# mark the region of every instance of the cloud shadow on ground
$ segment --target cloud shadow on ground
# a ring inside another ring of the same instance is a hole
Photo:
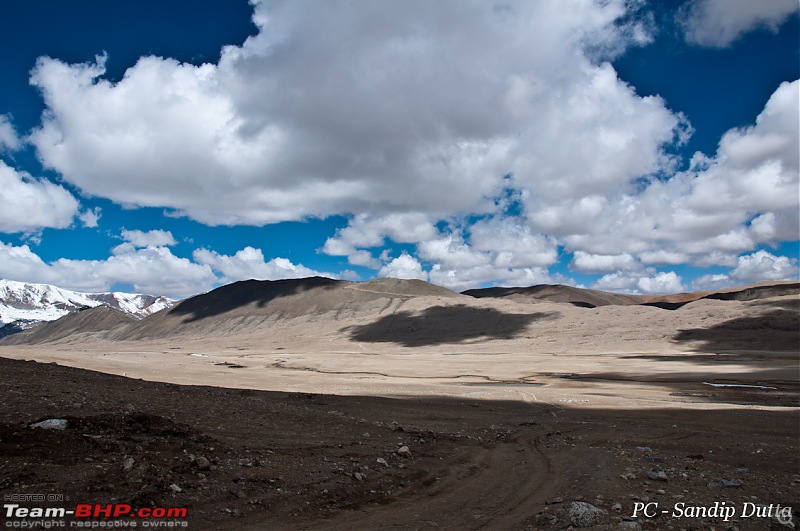
[[[734,318],[709,327],[680,330],[672,339],[677,342],[693,342],[693,350],[699,352],[726,352],[735,350],[782,351],[800,352],[800,312],[782,307],[787,301],[778,301],[777,308],[757,315]]]
[[[490,308],[476,308],[464,305],[454,306],[434,306],[417,313],[405,311],[385,316],[369,324],[347,327],[341,330],[349,335],[353,341],[374,343],[379,342],[398,343],[408,347],[417,347],[476,340],[513,339],[522,333],[534,322],[557,317],[557,313],[540,313],[516,314],[506,313]]]

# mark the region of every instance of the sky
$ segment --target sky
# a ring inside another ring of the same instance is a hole
[[[559,283],[603,290],[650,294],[721,288],[770,280],[797,279],[800,248],[800,4],[795,0],[548,0],[402,0],[226,0],[118,0],[0,2],[0,278],[93,292],[118,290],[184,297],[239,280],[297,278],[318,275],[355,281],[383,277],[416,278],[453,289]]]

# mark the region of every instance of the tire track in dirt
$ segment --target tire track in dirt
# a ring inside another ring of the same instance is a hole
[[[305,529],[314,530],[385,529],[495,529],[512,528],[535,514],[537,508],[556,493],[563,483],[560,472],[539,434],[523,434],[507,441],[491,442],[480,448],[464,448],[460,457],[448,459],[449,465],[429,472],[416,483],[420,488],[413,490],[408,489],[387,503],[341,513],[331,520],[316,523]]]

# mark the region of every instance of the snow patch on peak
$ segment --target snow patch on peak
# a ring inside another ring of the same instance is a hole
[[[137,318],[141,318],[174,305],[176,301],[168,298],[150,295],[115,292],[90,294],[72,291],[47,284],[26,283],[9,280],[0,279],[0,325],[17,321],[52,321],[72,312],[89,307],[105,305],[122,311]]]

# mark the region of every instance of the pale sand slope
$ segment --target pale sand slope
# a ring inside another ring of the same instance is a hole
[[[333,312],[280,319],[268,317],[216,319],[205,334],[202,322],[193,322],[187,333],[169,338],[116,341],[101,340],[93,333],[78,334],[41,346],[0,346],[0,356],[41,361],[164,382],[272,390],[355,395],[409,396],[414,395],[443,395],[479,398],[504,398],[580,407],[654,408],[673,407],[707,408],[756,406],[729,403],[730,394],[702,382],[739,383],[778,388],[765,391],[754,401],[770,408],[791,406],[800,382],[798,310],[798,296],[786,296],[746,302],[698,300],[674,311],[642,306],[606,306],[586,309],[569,304],[544,302],[533,305],[502,299],[474,299],[463,296],[390,297],[386,300],[371,301],[367,311]]]

